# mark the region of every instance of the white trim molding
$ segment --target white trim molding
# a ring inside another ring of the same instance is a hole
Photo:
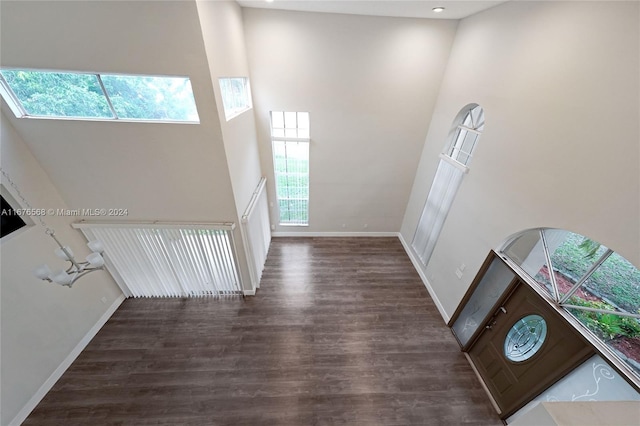
[[[398,237],[400,233],[396,232],[272,232],[272,237]]]
[[[406,242],[403,237],[401,233],[397,233],[397,235],[402,244],[414,267],[418,273],[424,284],[428,292],[435,304],[438,310],[446,323],[448,324],[450,318],[436,294],[433,288],[426,275],[421,262],[418,257],[414,253],[410,246]]]
[[[125,295],[121,294],[86,334],[61,363],[41,386],[38,390],[18,413],[9,424],[9,426],[18,426],[24,422],[29,415],[51,389],[64,373],[90,342],[118,308],[125,299]]]

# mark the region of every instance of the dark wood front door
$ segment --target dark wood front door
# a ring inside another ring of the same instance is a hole
[[[547,303],[525,283],[519,283],[513,292],[505,302],[493,315],[484,331],[468,350],[471,359],[500,409],[502,418],[506,418],[593,353],[591,348],[563,318],[558,315]]]

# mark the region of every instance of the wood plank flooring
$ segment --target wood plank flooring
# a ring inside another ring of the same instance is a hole
[[[397,238],[273,238],[259,293],[245,299],[127,299],[23,424],[28,425],[443,425],[502,425],[489,400],[434,305]]]

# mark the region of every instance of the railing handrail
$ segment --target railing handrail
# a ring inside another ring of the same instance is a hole
[[[253,212],[255,208],[256,203],[265,186],[266,182],[266,177],[261,177],[261,178],[256,188],[253,193],[246,209],[242,216],[242,222],[245,223],[249,220],[248,219]]]
[[[196,229],[219,230],[234,230],[236,225],[235,222],[173,222],[151,221],[92,221],[83,220],[70,224],[74,229],[93,228],[136,228],[147,229],[152,228],[175,229]]]

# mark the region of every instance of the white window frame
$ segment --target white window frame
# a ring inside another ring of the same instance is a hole
[[[463,115],[455,129],[454,135],[444,155],[450,158],[463,166],[467,167],[472,158],[475,147],[476,147],[484,128],[484,110],[478,105],[472,105],[464,108],[458,116]],[[470,147],[465,146],[466,138],[468,134],[475,135]]]
[[[309,226],[309,208],[310,196],[308,195],[306,199],[299,199],[299,201],[306,201],[307,211],[307,221],[303,223],[297,222],[282,222],[282,213],[280,209],[280,200],[289,200],[286,198],[281,198],[281,194],[278,193],[278,177],[279,173],[276,169],[276,160],[275,156],[276,152],[275,143],[285,143],[285,148],[288,143],[304,143],[308,144],[307,149],[307,161],[309,161],[310,153],[310,116],[308,112],[274,111],[270,111],[270,123],[274,170],[274,180],[276,192],[276,202],[278,210],[278,222],[279,226],[296,226],[301,227]],[[286,127],[284,116],[287,114],[295,114],[296,118],[296,127]],[[283,113],[283,127],[274,127],[274,113]],[[307,128],[299,127],[299,114],[306,114],[307,118]],[[307,168],[307,182],[309,179],[309,165]],[[286,136],[287,132],[295,134],[295,136]],[[283,134],[275,134],[280,132],[281,130]],[[307,192],[308,194],[310,189],[308,186]]]
[[[96,77],[106,101],[109,107],[112,117],[94,117],[72,116],[40,115],[30,114],[24,107],[21,101],[0,72],[0,93],[17,119],[56,120],[93,121],[151,123],[200,124],[199,115],[192,87],[192,93],[196,115],[196,120],[181,120],[159,119],[146,118],[140,119],[119,117],[111,101],[110,96],[103,83],[102,76],[145,77],[172,78],[184,78],[189,80],[191,86],[191,79],[187,76],[148,75],[132,74],[102,73],[70,71],[66,70],[34,69],[29,68],[1,67],[0,71],[23,71],[47,73],[58,73],[86,75],[92,75]]]
[[[539,289],[538,293],[567,319],[569,323],[591,342],[605,358],[609,361],[629,380],[637,386],[640,386],[640,374],[616,352],[610,347],[608,343],[587,327],[570,309],[628,317],[640,320],[640,314],[579,306],[567,303],[574,294],[584,286],[590,276],[612,255],[617,253],[608,247],[602,246],[603,253],[593,259],[591,267],[575,277],[576,282],[566,294],[561,294],[556,281],[555,273],[549,273],[549,279],[552,288],[550,289],[533,276],[531,271],[545,264],[550,271],[554,269],[552,258],[553,250],[549,246],[549,231],[569,233],[569,231],[552,228],[536,228],[520,232],[512,236],[499,247],[496,251],[517,274],[535,289]],[[532,268],[525,267],[532,255],[538,256],[533,247],[524,259],[520,259],[513,257],[509,250],[521,237],[527,234],[531,235],[536,232],[540,235],[535,247],[539,247],[543,256],[533,262],[536,266]],[[563,240],[556,240],[554,245],[557,247]],[[581,234],[574,235],[584,238]]]
[[[468,165],[472,157],[473,151],[477,145],[484,125],[484,111],[478,104],[471,104],[464,107],[458,114],[454,122],[454,127],[450,134],[451,140],[439,156],[440,160],[411,243],[414,252],[425,267],[429,263],[445,221],[465,174],[469,171]],[[464,150],[467,133],[475,136],[469,150]],[[462,159],[463,154],[466,158]]]
[[[229,121],[234,118],[247,111],[252,109],[252,99],[250,87],[250,82],[248,77],[219,77],[219,83],[225,116],[226,121]],[[230,85],[232,80],[243,80],[244,89],[240,99],[235,99],[231,100],[230,97],[234,98],[233,92],[230,92]],[[234,106],[235,102],[241,105],[239,106]]]

